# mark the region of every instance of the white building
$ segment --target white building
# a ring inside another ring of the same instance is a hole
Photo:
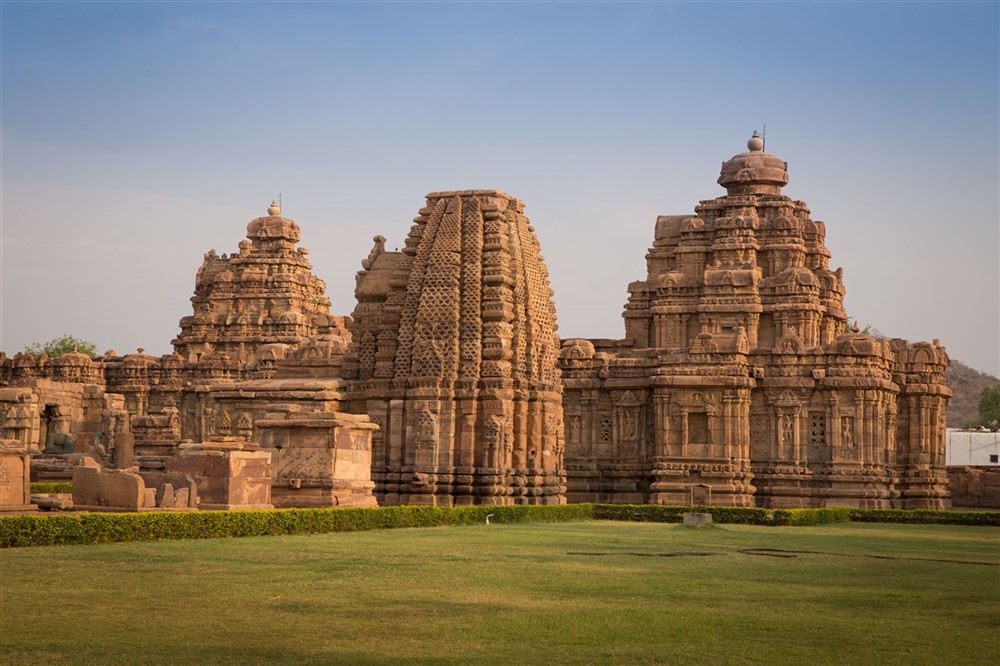
[[[946,455],[946,465],[971,466],[1000,466],[1000,432],[994,432],[975,430],[963,430],[948,428],[947,432]]]

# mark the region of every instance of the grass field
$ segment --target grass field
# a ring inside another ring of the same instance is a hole
[[[565,524],[531,524],[395,530],[321,535],[9,549],[0,553],[0,664],[64,663],[185,664],[241,663],[460,664],[996,664],[1000,649],[1000,530],[985,527],[888,525],[848,523],[815,527],[756,527],[729,525],[697,530],[677,525],[589,521]]]

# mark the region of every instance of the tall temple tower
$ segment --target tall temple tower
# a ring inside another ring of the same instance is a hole
[[[561,392],[556,364],[559,348],[552,292],[535,233],[523,213],[524,203],[496,189],[429,193],[401,252],[386,252],[380,236],[358,276],[351,347],[345,365],[351,411],[368,414],[381,427],[373,442],[373,479],[380,504],[548,504],[565,502]]]
[[[193,314],[180,319],[180,334],[172,341],[175,353],[157,359],[140,350],[136,353],[104,360],[108,390],[124,395],[127,409],[135,416],[152,416],[179,423],[169,434],[200,441],[220,430],[204,400],[209,384],[274,377],[276,364],[302,343],[333,334],[348,336],[342,317],[331,316],[325,282],[313,274],[306,248],[298,247],[300,228],[294,221],[281,216],[280,207],[273,201],[266,214],[247,223],[247,238],[239,242],[236,253],[217,255],[214,249],[207,252],[194,280]]]
[[[725,196],[699,203],[693,216],[662,216],[657,219],[654,242],[647,255],[647,279],[629,285],[623,341],[567,340],[560,357],[565,387],[568,487],[570,500],[773,506],[940,507],[947,503],[946,480],[943,464],[947,356],[939,344],[881,340],[847,331],[842,270],[830,271],[824,223],[812,220],[807,205],[781,194],[788,181],[787,163],[764,151],[763,141],[755,131],[746,151],[723,163],[718,183],[728,190]]]

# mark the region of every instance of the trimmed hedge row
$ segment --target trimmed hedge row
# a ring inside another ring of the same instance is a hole
[[[72,493],[72,483],[67,481],[65,482],[32,482],[30,485],[30,492],[33,494],[47,494]]]
[[[150,540],[307,534],[410,527],[427,527],[484,523],[489,514],[492,523],[561,522],[592,518],[592,504],[545,506],[521,506],[429,507],[409,506],[345,509],[290,509],[259,511],[219,511],[127,513],[87,513],[63,515],[25,515],[0,518],[0,547],[100,543]]]
[[[712,514],[714,523],[774,526],[783,525],[812,525],[839,522],[846,522],[850,520],[850,509],[842,508],[818,509],[776,509],[729,507],[686,507],[651,505],[594,505],[593,518],[600,520],[616,520],[640,522],[655,522],[678,523],[683,522],[683,514],[694,511]]]
[[[904,524],[942,524],[988,526],[1000,527],[1000,512],[994,511],[947,511],[920,509],[907,510],[897,509],[850,509],[850,521],[858,522],[895,523]]]
[[[0,517],[0,548],[39,545],[88,544],[127,541],[306,534],[414,527],[466,525],[486,522],[487,515],[493,523],[560,522],[592,519],[643,522],[681,523],[685,512],[709,512],[716,523],[773,526],[799,526],[851,521],[863,522],[1000,526],[1000,512],[966,512],[923,510],[870,510],[841,508],[819,509],[776,509],[721,507],[677,507],[653,505],[613,505],[571,504],[544,506],[523,506],[427,507],[403,506],[368,509],[288,509],[265,511],[231,511],[119,513],[41,514]]]

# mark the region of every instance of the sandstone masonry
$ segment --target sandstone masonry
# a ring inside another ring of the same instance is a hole
[[[643,279],[629,285],[623,340],[559,340],[548,273],[522,201],[495,189],[429,193],[401,250],[390,253],[380,235],[358,274],[353,316],[333,316],[322,280],[312,274],[298,226],[275,206],[247,225],[247,237],[231,255],[208,252],[195,278],[192,315],[182,318],[173,353],[159,358],[144,353],[0,357],[0,426],[6,473],[0,510],[24,510],[27,478],[81,478],[80,505],[136,510],[279,506],[542,504],[583,501],[781,507],[949,507],[944,459],[947,355],[939,343],[876,339],[847,327],[842,269],[830,270],[824,223],[811,219],[807,205],[781,194],[788,181],[787,163],[768,153],[756,133],[746,151],[723,163],[719,180],[727,195],[700,202],[692,215],[658,217]]]

